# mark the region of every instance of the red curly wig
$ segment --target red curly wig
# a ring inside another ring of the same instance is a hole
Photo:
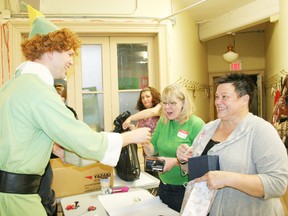
[[[33,61],[36,59],[40,58],[40,57],[43,53],[56,51],[59,52],[67,51],[72,49],[75,53],[76,54],[77,54],[77,50],[80,46],[80,41],[76,34],[70,30],[65,28],[60,30],[59,30],[49,33],[46,35],[40,35],[38,34],[33,37],[29,39],[26,39],[21,45],[22,52],[26,59],[27,60]]]

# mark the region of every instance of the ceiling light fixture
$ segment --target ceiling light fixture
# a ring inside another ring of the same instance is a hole
[[[226,62],[230,63],[234,61],[238,58],[239,54],[234,51],[235,43],[235,33],[233,33],[229,32],[228,34],[227,32],[228,37],[229,37],[233,36],[233,45],[230,43],[227,47],[227,52],[223,54],[223,58]]]

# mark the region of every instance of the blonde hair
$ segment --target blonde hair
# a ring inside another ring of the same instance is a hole
[[[183,107],[179,115],[179,124],[183,124],[187,122],[192,115],[193,115],[195,111],[195,107],[194,104],[185,87],[179,84],[175,83],[166,87],[163,91],[161,95],[161,101],[171,101],[171,98],[175,98],[183,102]],[[163,107],[161,109],[161,116],[163,119],[163,123],[166,124],[169,122],[169,119],[166,117],[165,112],[162,111]]]

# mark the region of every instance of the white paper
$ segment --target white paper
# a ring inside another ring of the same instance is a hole
[[[207,216],[208,213],[213,200],[216,193],[216,190],[210,190],[207,186],[207,182],[199,182],[195,183],[191,193],[181,216]]]
[[[140,189],[135,189],[135,190],[127,192],[121,193],[112,194],[104,195],[100,195],[99,194],[98,199],[102,205],[109,214],[113,211],[118,209],[128,207],[133,205],[137,203],[137,202],[141,202],[148,199],[153,197],[154,196],[147,191],[148,190]]]
[[[159,197],[155,197],[150,193],[146,190],[142,189],[135,189],[134,191],[123,193],[107,195],[102,195],[98,196],[98,199],[101,203],[109,215],[110,216],[148,216],[146,215],[153,216],[157,216],[161,215],[166,216],[179,216],[179,213],[169,208],[167,205],[163,204]]]
[[[110,216],[149,216],[160,216],[158,215],[167,216],[179,216],[179,213],[171,209],[161,201],[159,197],[157,196],[141,202],[126,208],[117,209],[109,213]]]

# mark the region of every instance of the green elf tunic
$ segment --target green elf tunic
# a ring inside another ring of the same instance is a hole
[[[118,161],[123,141],[121,135],[116,133],[95,132],[84,123],[75,119],[72,112],[68,110],[53,86],[53,78],[48,69],[42,64],[31,62],[26,62],[19,66],[16,72],[16,76],[5,84],[0,91],[0,105],[1,109],[0,116],[0,170],[14,173],[27,174],[35,174],[42,175],[49,160],[54,141],[67,149],[73,151],[86,158],[97,160],[104,164],[115,166]],[[0,216],[29,216],[33,215],[41,216],[45,216],[46,214],[38,194],[20,195],[22,194],[0,193]]]

